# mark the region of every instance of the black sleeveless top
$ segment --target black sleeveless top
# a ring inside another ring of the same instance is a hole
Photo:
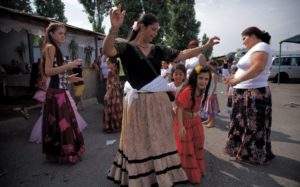
[[[149,54],[146,57],[139,48],[135,45],[129,42],[125,41],[119,41],[115,43],[116,50],[117,48],[117,53],[116,57],[120,57],[124,72],[127,79],[133,88],[138,89],[142,88],[145,85],[149,83],[157,77],[160,73],[161,65],[161,61],[165,60],[166,61],[173,61],[178,55],[180,51],[171,49],[166,47],[162,47],[157,45],[153,45]],[[150,66],[146,63],[148,62],[144,59],[148,59],[154,68],[156,72],[155,74]]]

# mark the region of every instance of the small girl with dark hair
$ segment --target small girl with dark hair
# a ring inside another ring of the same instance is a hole
[[[191,183],[200,183],[202,177],[205,173],[204,148],[204,132],[201,120],[199,113],[201,105],[201,100],[204,104],[208,94],[208,86],[211,80],[211,76],[210,69],[201,65],[197,65],[191,73],[188,80],[185,84],[182,90],[179,94],[177,100],[177,104],[178,106],[175,120],[174,121],[174,128],[176,139],[176,143],[182,166],[186,173],[188,178]]]
[[[173,68],[171,74],[172,78],[172,82],[169,83],[169,86],[173,88],[173,93],[176,98],[178,94],[181,89],[186,78],[186,69],[184,65],[182,64],[176,64],[175,68]],[[177,106],[175,101],[172,102],[173,110],[176,113]]]

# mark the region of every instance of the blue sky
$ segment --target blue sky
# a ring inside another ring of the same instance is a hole
[[[226,54],[239,48],[243,47],[240,33],[246,28],[250,26],[256,26],[270,33],[271,37],[271,45],[272,49],[278,51],[279,49],[279,41],[300,33],[300,0],[230,0],[195,0],[195,5],[196,19],[202,22],[201,23],[199,38],[205,33],[209,36],[218,35],[221,39],[221,43],[213,49],[213,56],[218,56]],[[65,4],[65,15],[68,19],[68,24],[91,30],[92,27],[88,20],[87,16],[84,12],[83,6],[76,0],[62,0]],[[282,46],[282,50],[294,51],[295,50],[300,50],[300,44],[290,44],[284,43]],[[107,17],[104,22],[107,31],[110,26]]]

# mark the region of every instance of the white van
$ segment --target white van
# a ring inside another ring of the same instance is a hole
[[[279,57],[277,56],[273,57],[272,61],[272,65],[270,69],[269,79],[273,80],[274,82],[278,82],[278,78],[280,73],[280,81],[281,83],[290,79],[300,79],[300,55],[285,55],[281,57],[280,72],[279,71]]]

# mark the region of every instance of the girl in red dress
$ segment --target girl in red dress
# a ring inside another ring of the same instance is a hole
[[[180,157],[182,167],[186,173],[188,178],[191,183],[200,183],[202,177],[205,173],[204,148],[204,132],[200,116],[200,112],[201,102],[204,103],[207,97],[208,87],[210,83],[211,79],[211,73],[208,67],[197,65],[193,70],[184,86],[182,90],[179,94],[177,100],[177,104],[178,106],[176,116],[174,122],[174,128],[175,132],[177,149]]]

